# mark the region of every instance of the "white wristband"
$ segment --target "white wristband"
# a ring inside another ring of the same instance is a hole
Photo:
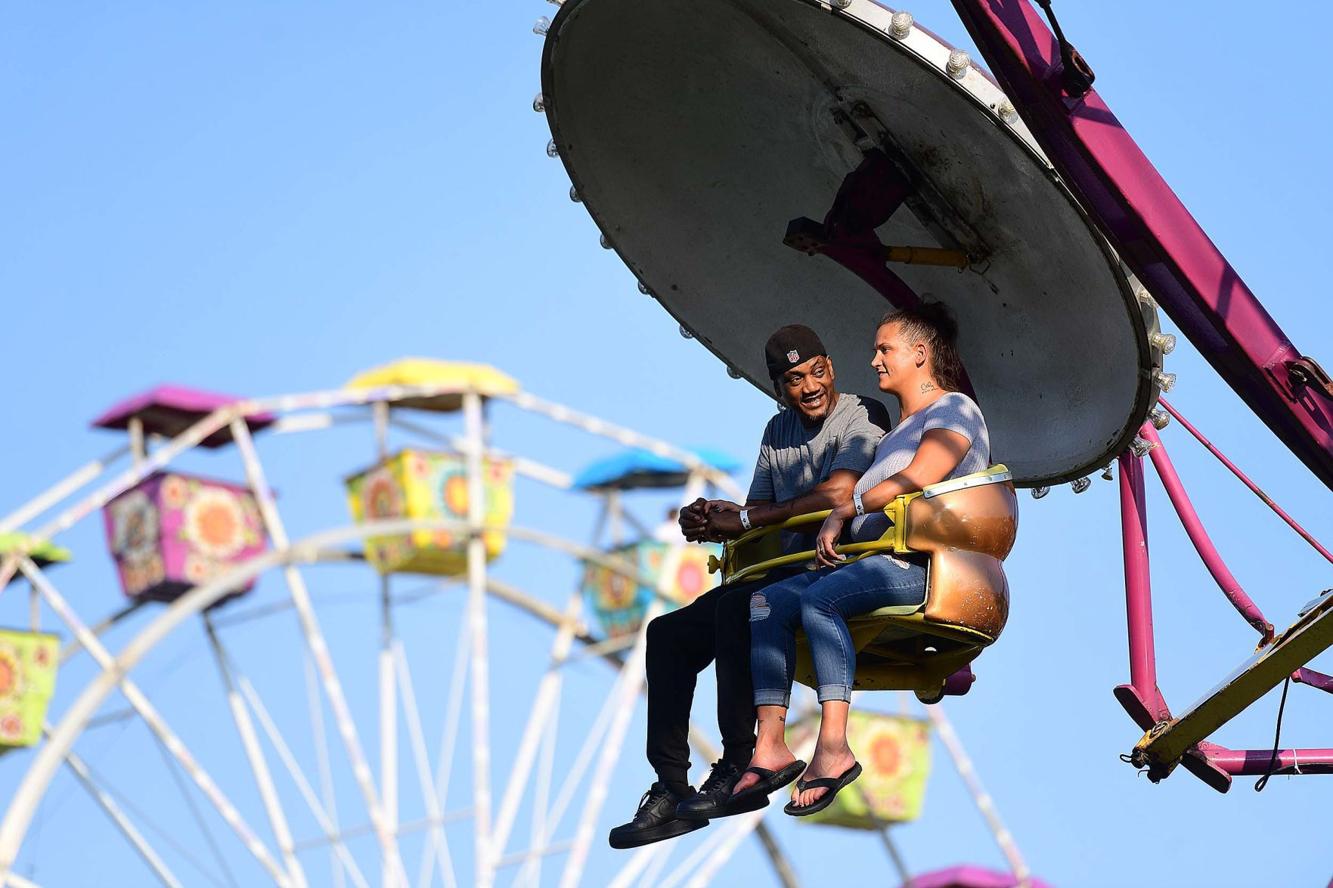
[[[859,493],[853,493],[853,499],[856,516],[864,516],[865,512],[862,500],[862,495]]]
[[[748,514],[748,509],[742,509],[739,514],[741,525],[747,531],[753,529]]]

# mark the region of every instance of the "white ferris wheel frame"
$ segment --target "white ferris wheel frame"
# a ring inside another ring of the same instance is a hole
[[[116,496],[221,429],[231,431],[273,548],[169,603],[115,656],[104,647],[98,634],[138,607],[132,604],[92,628],[81,620],[45,574],[22,550],[0,560],[0,585],[20,571],[33,585],[33,620],[43,600],[75,635],[61,660],[85,649],[101,668],[46,736],[0,822],[0,886],[35,884],[11,871],[38,805],[63,762],[164,886],[181,883],[72,747],[107,699],[117,689],[277,885],[301,888],[308,884],[296,854],[312,843],[294,840],[258,737],[262,731],[320,827],[332,855],[335,884],[369,885],[343,840],[352,833],[339,827],[318,690],[310,688],[311,720],[317,727],[322,802],[255,689],[229,658],[207,609],[231,591],[267,571],[281,571],[304,638],[309,684],[323,690],[379,844],[382,885],[409,884],[397,841],[399,834],[428,828],[417,884],[429,885],[437,865],[448,888],[458,885],[443,824],[464,817],[475,821],[474,885],[490,886],[499,868],[520,866],[519,884],[536,884],[543,858],[566,853],[560,888],[574,888],[582,876],[608,786],[604,780],[591,782],[571,842],[553,843],[553,833],[590,766],[605,774],[617,763],[642,679],[646,631],[625,639],[597,639],[582,623],[577,592],[562,611],[489,575],[484,547],[485,524],[481,491],[483,458],[491,455],[512,460],[517,473],[562,490],[571,488],[570,476],[546,465],[491,448],[483,403],[489,398],[687,465],[687,500],[708,484],[743,499],[734,482],[689,451],[524,392],[494,397],[472,388],[419,385],[328,391],[239,402],[220,408],[149,453],[141,427],[130,426],[131,443],[83,466],[0,521],[0,531],[18,528],[66,501],[129,453],[134,464],[30,533],[33,540],[47,540],[68,529]],[[420,529],[452,531],[468,538],[467,602],[459,636],[439,760],[431,767],[406,656],[393,630],[387,579],[381,581],[382,629],[378,658],[380,787],[376,786],[299,565],[355,560],[345,546],[373,536],[397,535]],[[245,418],[264,413],[281,415],[270,433],[317,431],[347,422],[373,422],[380,457],[384,457],[390,427],[462,452],[470,489],[467,521],[397,519],[338,528],[290,541]],[[130,677],[135,665],[192,615],[200,615],[223,683],[228,705],[277,846],[275,856]],[[496,815],[491,816],[486,597],[502,600],[550,624],[557,632]],[[552,762],[563,665],[573,660],[576,640],[583,647],[577,657],[599,657],[618,669],[615,683],[552,803]],[[666,884],[706,885],[748,834],[755,833],[782,884],[796,888],[794,869],[759,813],[737,817],[713,830]],[[939,706],[927,710],[1021,885],[1030,874]],[[465,685],[471,702],[473,806],[460,814],[444,808]],[[608,568],[643,585],[653,586],[632,563],[546,532],[512,525],[503,528],[508,537]],[[427,816],[423,823],[398,822],[398,705],[402,704]],[[446,394],[461,395],[465,428],[463,436],[446,436],[391,409],[400,401]],[[670,844],[644,847],[629,857],[611,884],[625,887],[660,873],[673,849]],[[534,769],[538,769],[533,807],[532,848],[504,854]],[[900,875],[908,875],[884,823],[879,832]],[[716,753],[703,733],[691,726],[690,742],[708,758]],[[663,608],[662,586],[647,618]],[[369,407],[352,417],[330,409]],[[606,506],[620,513],[612,492]]]
[[[339,858],[338,878],[346,871],[358,885],[366,884],[309,785],[248,679],[235,673],[206,610],[233,589],[268,570],[281,570],[306,643],[381,848],[383,884],[408,884],[396,841],[397,823],[397,686],[401,686],[417,765],[427,759],[405,656],[393,635],[387,590],[379,668],[382,793],[377,789],[298,565],[350,558],[338,546],[373,536],[423,529],[451,530],[469,538],[465,643],[472,698],[473,806],[469,816],[476,821],[476,884],[490,885],[498,865],[532,861],[556,851],[570,851],[561,884],[578,883],[606,788],[592,794],[581,815],[575,840],[567,847],[535,849],[502,861],[491,840],[485,598],[490,595],[520,606],[557,628],[557,637],[512,777],[495,824],[500,840],[508,839],[527,775],[559,694],[559,668],[577,637],[585,652],[600,653],[619,665],[614,722],[603,744],[599,767],[614,765],[641,680],[643,637],[598,643],[579,622],[577,595],[563,614],[487,576],[480,495],[482,459],[488,455],[512,459],[517,472],[558,488],[569,489],[569,476],[555,469],[489,448],[483,401],[504,399],[527,411],[685,463],[693,479],[739,496],[735,483],[683,449],[527,393],[499,396],[455,386],[418,385],[330,391],[238,402],[216,410],[150,453],[141,425],[131,424],[131,443],[86,464],[0,521],[0,529],[16,529],[66,501],[129,453],[134,464],[30,533],[32,539],[49,540],[219,430],[230,430],[274,548],[172,602],[115,657],[99,641],[99,632],[137,608],[131,605],[92,629],[80,619],[43,571],[20,550],[0,560],[0,582],[20,571],[32,583],[34,621],[43,600],[76,636],[65,657],[86,649],[102,670],[47,734],[0,826],[0,884],[28,883],[11,870],[36,807],[62,761],[67,764],[163,884],[180,884],[111,794],[100,788],[72,745],[116,688],[277,884],[301,886],[307,883],[256,732],[256,718],[297,783]],[[330,408],[369,406],[382,456],[389,426],[454,447],[465,456],[471,506],[467,521],[389,521],[335,529],[292,543],[272,497],[245,417],[280,412],[275,432],[313,431],[368,417],[332,414]],[[129,675],[136,663],[190,616],[200,614],[223,681],[228,703],[279,849],[273,854]],[[466,434],[449,437],[389,410],[398,401],[447,394],[461,396]],[[630,563],[548,533],[507,526],[508,536],[595,563],[651,586]],[[428,852],[437,858],[447,885],[456,884],[440,824],[445,817],[423,778],[423,795],[433,824]],[[450,699],[455,729],[460,693]]]

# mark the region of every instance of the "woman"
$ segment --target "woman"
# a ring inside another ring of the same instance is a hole
[[[751,654],[758,722],[756,750],[747,772],[736,785],[735,795],[772,792],[794,779],[802,767],[785,743],[785,723],[796,658],[795,631],[805,629],[815,666],[822,717],[814,754],[785,811],[800,817],[824,809],[838,791],[860,775],[860,767],[845,738],[856,653],[845,619],[886,606],[922,603],[926,588],[926,563],[910,556],[872,555],[840,568],[845,558],[834,551],[848,521],[854,541],[877,540],[889,526],[882,509],[898,496],[944,480],[984,470],[990,462],[988,431],[978,406],[960,390],[963,370],[956,351],[957,327],[945,306],[925,303],[919,308],[886,314],[877,328],[872,362],[880,389],[898,399],[901,421],[878,445],[874,463],[855,486],[852,498],[834,508],[817,535],[816,554],[820,568],[767,587],[751,597]]]

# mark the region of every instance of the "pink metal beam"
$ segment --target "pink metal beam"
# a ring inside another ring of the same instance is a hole
[[[1152,423],[1143,423],[1139,435],[1153,445],[1150,454],[1153,464],[1186,532],[1207,568],[1231,604],[1262,637],[1261,645],[1271,642],[1275,630],[1228,569],[1204,528]]]
[[[1170,715],[1156,682],[1149,559],[1147,537],[1147,515],[1142,459],[1127,451],[1119,458],[1120,468],[1119,478],[1121,502],[1121,515],[1131,682],[1115,689],[1116,698],[1140,727],[1146,731]]]
[[[1199,751],[1214,765],[1232,776],[1263,775],[1271,770],[1275,773],[1291,773],[1324,774],[1333,773],[1333,749],[1279,749],[1275,763],[1272,749],[1252,750],[1234,750],[1204,741],[1198,744]]]
[[[1064,89],[1059,45],[1035,8],[1026,0],[953,0],[954,6],[997,79],[1054,166],[1125,261],[1182,331],[1248,406],[1319,479],[1333,489],[1333,394],[1272,318],[1143,153],[1094,89],[1074,95]]]
[[[1272,644],[1263,646],[1202,698],[1168,721],[1154,726],[1136,745],[1130,760],[1137,766],[1147,766],[1149,779],[1155,782],[1163,778],[1193,748],[1213,734],[1219,728],[1260,699],[1268,691],[1282,683],[1295,671],[1333,645],[1333,590],[1314,600],[1303,610],[1294,624],[1279,634]]]
[[[1236,466],[1186,419],[1164,399],[1159,398],[1158,403],[1165,409],[1213,455],[1281,518],[1322,555],[1333,564],[1333,553],[1324,547]]]
[[[1305,667],[1301,667],[1291,674],[1292,681],[1304,684],[1329,693],[1333,693],[1333,676],[1328,675]]]

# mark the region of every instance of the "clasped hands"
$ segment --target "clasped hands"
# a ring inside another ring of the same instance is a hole
[[[680,509],[679,524],[686,540],[692,542],[720,542],[736,538],[745,532],[740,520],[741,505],[725,500],[707,500],[702,497]],[[836,567],[845,561],[847,557],[834,551],[846,523],[855,514],[853,505],[849,502],[833,508],[821,526],[816,539],[816,562],[823,567]]]
[[[685,539],[690,542],[720,542],[736,538],[745,532],[739,514],[742,508],[739,504],[724,500],[706,500],[701,497],[681,509],[679,515],[679,523]]]

